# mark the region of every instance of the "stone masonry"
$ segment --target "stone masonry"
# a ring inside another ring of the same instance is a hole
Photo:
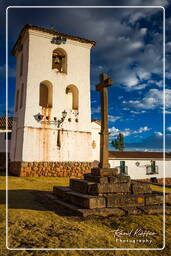
[[[11,162],[9,168],[10,173],[11,173],[18,176],[27,176],[34,177],[42,176],[63,177],[73,177],[82,178],[85,174],[90,172],[91,168],[91,163],[89,162]]]
[[[149,184],[131,180],[129,176],[123,176],[119,175],[117,169],[107,168],[92,168],[90,173],[84,175],[84,179],[70,179],[70,187],[55,186],[53,189],[54,196],[56,196],[57,200],[59,206],[65,206],[68,210],[70,209],[74,210],[79,215],[85,216],[93,214],[97,214],[101,212],[108,214],[114,214],[119,211],[127,212],[142,213],[146,211],[152,210],[157,213],[162,212],[163,197],[163,193],[153,192]],[[171,201],[167,199],[167,205]]]

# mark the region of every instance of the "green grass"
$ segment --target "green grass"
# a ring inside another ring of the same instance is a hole
[[[163,192],[163,187],[162,186],[152,185],[151,186],[152,190],[160,192]],[[166,186],[165,191],[167,193],[171,193],[171,188],[167,188]]]
[[[155,216],[149,215],[116,217],[112,215],[108,217],[94,216],[83,218],[78,217],[61,215],[49,210],[43,205],[36,201],[33,191],[51,191],[54,185],[62,185],[67,186],[69,182],[69,178],[35,177],[17,177],[9,176],[9,231],[8,242],[10,248],[82,248],[121,248],[125,247],[129,248],[140,247],[140,244],[120,243],[116,242],[113,231],[120,227],[126,231],[138,229],[154,231],[156,234],[152,239],[152,244],[150,245],[146,244],[141,246],[145,248],[162,247],[162,216]],[[39,251],[10,251],[5,248],[5,177],[1,175],[0,180],[1,187],[0,208],[0,230],[1,234],[0,239],[1,246],[0,255],[4,256],[9,255],[58,255],[62,256],[93,255],[118,255],[123,256],[140,255],[170,255],[171,249],[171,216],[167,217],[166,229],[167,241],[167,245],[165,250],[161,251],[97,251]]]

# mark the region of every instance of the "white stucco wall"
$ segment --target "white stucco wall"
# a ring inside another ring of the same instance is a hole
[[[92,139],[92,153],[93,161],[99,161],[100,159],[100,133],[99,135],[101,127],[99,124],[98,124],[94,122],[93,121],[91,125]],[[94,147],[93,148],[93,143],[96,146]]]
[[[110,167],[115,167],[120,166],[120,160],[125,161],[125,166],[128,166],[128,175],[133,179],[150,179],[151,177],[162,178],[164,177],[164,163],[162,159],[158,160],[159,159],[152,159],[156,161],[156,166],[158,166],[159,173],[157,174],[146,174],[146,165],[150,165],[150,158],[149,160],[145,159],[134,159],[136,160],[120,159],[121,160],[109,159]],[[165,163],[165,177],[171,177],[171,160],[166,160]],[[138,166],[136,166],[136,162],[138,162],[141,164]]]
[[[93,45],[68,39],[66,44],[57,45],[51,43],[53,35],[39,31],[29,30],[29,34],[23,38],[24,67],[22,77],[18,75],[20,58],[21,52],[17,57],[17,81],[16,90],[21,88],[21,84],[24,83],[24,106],[15,113],[16,119],[13,128],[13,132],[14,136],[12,141],[11,152],[11,161],[92,161],[91,136],[90,88],[90,50]],[[65,131],[61,136],[61,150],[56,146],[57,136],[57,130],[55,124],[47,125],[41,124],[35,120],[34,115],[39,113],[50,116],[50,120],[53,120],[54,118],[61,119],[63,110],[67,110],[67,116],[61,127]],[[41,82],[46,80],[52,83],[53,91],[53,107],[45,112],[39,104],[39,87]],[[58,47],[64,49],[67,54],[67,74],[61,73],[57,73],[57,71],[52,69],[52,51]],[[78,88],[79,94],[79,113],[76,117],[75,112],[68,108],[67,103],[66,87],[72,84]],[[71,117],[71,122],[67,121]],[[78,117],[78,122],[74,121]],[[48,153],[43,153],[48,150]]]

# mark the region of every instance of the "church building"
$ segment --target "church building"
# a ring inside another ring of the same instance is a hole
[[[96,135],[100,132],[100,125],[91,121],[90,88],[90,52],[92,47],[95,46],[95,42],[90,40],[31,25],[26,25],[21,31],[17,41],[13,48],[12,53],[16,58],[16,87],[13,126],[10,153],[10,172],[20,176],[73,176],[80,177],[85,173],[90,172],[91,164],[93,160],[99,160],[99,142],[100,136]],[[96,142],[93,138],[97,138]]]
[[[17,41],[13,48],[12,53],[16,58],[16,84],[14,114],[13,121],[9,127],[12,127],[12,136],[10,135],[9,145],[10,149],[9,164],[9,171],[13,174],[20,176],[41,176],[82,177],[83,174],[91,172],[92,161],[94,166],[98,164],[100,156],[100,134],[101,122],[97,120],[91,120],[90,87],[90,53],[93,46],[95,46],[95,42],[90,40],[31,25],[26,25],[20,33]],[[109,162],[111,167],[117,168],[122,175],[130,175],[132,179],[148,180],[155,179],[162,180],[164,174],[163,167],[163,153],[159,152],[125,152],[109,151]],[[5,118],[0,118],[3,122],[1,131],[0,143],[2,146],[0,151],[1,169],[5,169],[5,145],[4,126]],[[171,176],[170,172],[171,158],[171,153],[168,153],[166,160],[166,178],[167,183],[171,184]]]

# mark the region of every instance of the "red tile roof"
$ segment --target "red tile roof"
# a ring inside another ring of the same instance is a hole
[[[0,129],[5,130],[6,128],[6,117],[0,117]],[[9,130],[13,129],[12,128],[13,117],[8,117],[8,124],[7,125]]]
[[[148,152],[132,151],[109,151],[109,159],[113,158],[116,159],[154,159],[156,158],[163,159],[163,152]],[[165,153],[165,157],[171,159],[171,152],[167,152],[169,153]]]

